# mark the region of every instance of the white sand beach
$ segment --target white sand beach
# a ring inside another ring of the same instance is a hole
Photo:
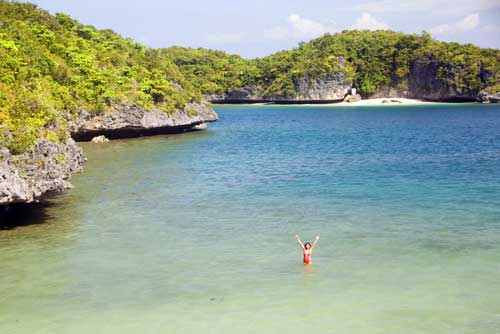
[[[409,105],[432,104],[437,104],[440,102],[433,102],[425,101],[417,99],[399,98],[378,98],[374,99],[367,99],[355,102],[344,102],[328,104],[335,106],[335,105],[340,106],[366,106],[387,105]]]

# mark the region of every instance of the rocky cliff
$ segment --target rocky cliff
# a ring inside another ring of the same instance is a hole
[[[343,72],[339,72],[335,75],[322,78],[315,78],[307,77],[301,78],[298,82],[294,83],[294,89],[295,93],[293,96],[267,95],[261,93],[261,88],[255,85],[234,89],[223,95],[216,95],[206,96],[206,99],[214,103],[255,103],[259,102],[280,103],[286,104],[289,103],[317,103],[340,102],[349,94],[352,83],[347,81]]]
[[[433,101],[452,102],[471,101],[475,101],[480,90],[463,84],[457,74],[461,69],[450,64],[446,64],[430,59],[421,59],[416,61],[412,64],[408,81],[408,96],[410,97]]]
[[[53,142],[46,139],[42,139],[29,150],[20,155],[13,155],[5,148],[0,148],[0,204],[19,203],[28,203],[37,201],[47,194],[59,192],[71,187],[71,185],[68,181],[71,175],[82,171],[82,166],[85,161],[85,157],[81,148],[76,145],[73,139],[68,139],[65,143],[57,142]]]
[[[483,90],[478,94],[477,99],[479,102],[486,103],[500,103],[500,92],[493,93],[489,91],[485,90]]]
[[[449,67],[446,76],[442,77],[443,64],[433,61],[417,61],[411,65],[405,88],[388,86],[379,88],[371,94],[362,94],[363,98],[411,98],[439,102],[472,102],[495,103],[500,102],[500,93],[492,87],[485,89],[471,87],[462,83],[455,73],[461,69]],[[279,96],[266,96],[259,93],[261,88],[255,85],[232,90],[224,95],[206,97],[214,103],[252,103],[259,102],[282,103],[319,103],[340,102],[349,94],[353,83],[346,80],[344,73],[340,72],[334,77],[315,78],[304,77],[294,85],[296,95],[287,97]],[[486,85],[488,75],[487,71],[481,70],[478,76],[483,79],[482,85]]]
[[[147,111],[140,107],[133,104],[125,103],[106,112],[98,114],[91,114],[81,109],[76,118],[70,119],[70,130],[72,137],[78,140],[91,140],[94,136],[104,135],[108,138],[114,139],[119,138],[125,138],[166,133],[177,133],[192,130],[195,126],[206,123],[216,121],[218,117],[214,110],[205,104],[191,103],[181,110],[177,110],[172,113],[167,113],[158,109]]]
[[[322,78],[317,78],[313,79],[309,77],[302,78],[295,86],[296,94],[293,100],[306,101],[341,101],[349,93],[352,83],[347,81],[343,72],[339,72],[334,76],[330,76]]]
[[[70,138],[64,142],[52,141],[44,138],[39,140],[32,148],[22,154],[16,155],[11,154],[5,147],[0,147],[0,205],[16,203],[29,203],[36,202],[51,194],[59,192],[72,187],[69,181],[72,174],[81,172],[83,164],[86,159],[81,148],[77,146],[74,140]],[[216,121],[218,116],[207,104],[196,104],[192,103],[182,110],[177,110],[171,114],[158,110],[147,111],[135,105],[126,104],[116,107],[111,111],[95,115],[81,110],[78,115],[69,122],[71,136],[78,140],[90,140],[94,135],[105,134],[111,138],[120,138],[163,133],[174,133],[188,131],[202,124]]]
[[[480,65],[477,75],[478,79],[478,85],[474,86],[468,85],[464,80],[464,70],[462,64],[446,64],[437,60],[428,58],[425,58],[417,60],[411,64],[406,89],[399,87],[383,87],[378,89],[375,93],[363,96],[366,98],[389,98],[393,97],[412,98],[438,102],[472,102],[495,103],[500,100],[500,93],[493,87],[481,88],[486,87],[492,73]]]

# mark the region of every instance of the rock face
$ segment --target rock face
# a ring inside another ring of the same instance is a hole
[[[260,101],[264,98],[258,94],[258,87],[254,85],[245,87],[237,88],[230,91],[224,95],[217,95],[207,96],[207,99],[211,101],[225,102],[228,103],[242,101]]]
[[[94,143],[98,144],[101,143],[109,142],[109,139],[104,136],[105,135],[101,135],[96,137],[95,137],[91,139],[91,142]]]
[[[345,80],[344,72],[340,72],[333,76],[322,78],[316,78],[304,77],[294,85],[295,91],[295,96],[276,96],[260,95],[258,86],[251,86],[239,88],[229,91],[227,94],[218,96],[207,96],[206,98],[214,103],[247,103],[266,102],[289,103],[302,103],[327,102],[342,101],[349,92],[351,88],[351,84]]]
[[[352,86],[352,82],[347,80],[344,70],[344,66],[345,62],[343,57],[338,57],[337,62],[339,69],[334,75],[330,75],[325,77],[313,78],[307,75],[299,79],[293,83],[295,93],[287,96],[281,95],[269,95],[262,93],[263,88],[257,85],[248,86],[231,90],[225,94],[213,96],[206,96],[206,99],[214,103],[254,103],[259,102],[280,103],[284,104],[317,103],[340,102],[348,95]]]
[[[86,159],[81,148],[76,145],[73,139],[69,139],[64,143],[56,142],[52,142],[46,139],[41,139],[37,144],[28,151],[20,155],[11,155],[6,148],[0,148],[0,204],[19,203],[29,203],[38,201],[47,194],[63,191],[65,189],[71,188],[71,184],[68,181],[71,175],[82,171],[82,166]]]
[[[469,101],[475,101],[479,92],[466,87],[458,88],[447,83],[447,81],[453,81],[454,79],[453,68],[450,67],[447,71],[445,78],[440,78],[440,71],[444,65],[436,61],[423,59],[425,60],[416,60],[412,65],[408,82],[409,84],[408,94],[411,97],[434,101],[452,102]]]
[[[485,90],[481,91],[466,84],[459,79],[461,70],[459,65],[444,64],[432,59],[424,58],[416,61],[411,64],[409,74],[407,80],[408,84],[407,89],[403,90],[396,87],[384,87],[365,97],[372,98],[413,98],[431,101],[442,102],[472,102],[477,101],[487,103],[493,103],[499,101],[500,93],[493,94],[489,93]],[[481,67],[478,76],[482,84],[485,86],[491,73]]]
[[[486,91],[482,91],[478,94],[477,98],[478,102],[487,103],[500,103],[500,92],[494,93],[490,93]]]
[[[302,78],[295,87],[296,93],[294,100],[305,101],[334,101],[343,100],[344,98],[349,92],[351,88],[351,84],[346,81],[345,76],[343,72],[338,72],[335,76],[331,77],[320,78],[312,79],[308,77]]]
[[[96,136],[104,135],[108,138],[112,139],[117,138],[124,138],[165,133],[174,133],[187,131],[193,129],[195,126],[209,122],[213,122],[217,120],[218,116],[210,107],[205,104],[197,104],[193,103],[188,105],[184,110],[178,110],[173,113],[169,114],[157,109],[147,111],[140,107],[132,104],[124,104],[114,108],[114,110],[100,114],[94,115],[82,110],[76,118],[70,121],[70,131],[73,137],[77,140],[89,140]]]

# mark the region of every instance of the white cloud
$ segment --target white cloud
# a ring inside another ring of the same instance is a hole
[[[380,0],[376,1],[369,1],[356,6],[355,8],[358,10],[374,13],[407,13],[424,12],[432,14],[445,15],[465,15],[468,13],[489,10],[497,8],[500,8],[500,0],[442,0],[438,1],[432,0],[421,0],[417,1],[413,0]]]
[[[265,38],[276,40],[287,39],[309,39],[321,36],[328,32],[333,32],[337,31],[334,23],[325,23],[302,17],[296,14],[289,15],[287,25],[275,27],[265,32]]]
[[[474,13],[467,16],[462,20],[457,22],[456,25],[457,30],[462,31],[469,31],[474,29],[478,27],[480,22],[479,14],[478,13]]]
[[[468,15],[461,20],[454,23],[450,25],[448,24],[444,24],[433,27],[428,30],[433,35],[437,35],[456,32],[464,32],[473,30],[479,27],[480,22],[480,18],[478,13],[474,13],[469,15]]]
[[[385,30],[389,29],[389,26],[385,23],[381,21],[378,20],[370,14],[365,12],[357,19],[355,24],[350,27],[351,29],[364,30]]]
[[[447,24],[442,24],[428,29],[428,32],[432,34],[433,35],[438,35],[448,33],[452,31],[453,29],[453,27]]]
[[[220,44],[228,44],[237,43],[243,40],[244,35],[242,33],[232,32],[225,32],[227,33],[215,34],[209,34],[205,35],[205,41],[209,43]]]

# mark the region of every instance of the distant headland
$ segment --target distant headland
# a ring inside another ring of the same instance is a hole
[[[377,31],[361,31],[351,30],[331,35],[327,34],[288,51],[282,51],[266,57],[248,60],[219,51],[174,47],[165,50],[189,80],[199,87],[206,98],[215,103],[329,103],[378,98],[405,98],[439,102],[500,102],[500,50],[475,47],[471,44],[446,43],[434,40],[425,32],[420,35],[381,30]],[[353,87],[357,93],[351,95]]]

